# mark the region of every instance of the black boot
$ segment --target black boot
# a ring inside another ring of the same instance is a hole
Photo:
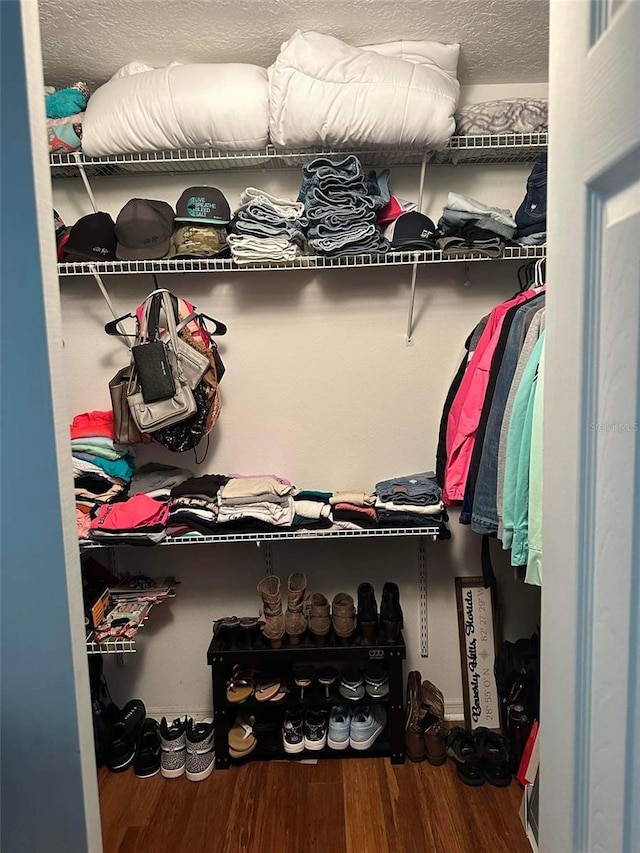
[[[361,583],[358,588],[357,619],[362,639],[365,645],[375,644],[378,626],[378,611],[374,588],[370,583]]]
[[[380,618],[384,633],[384,638],[387,643],[394,643],[398,642],[400,629],[404,627],[403,622],[403,613],[400,604],[398,585],[392,582],[388,582],[384,584],[381,603],[380,614]]]

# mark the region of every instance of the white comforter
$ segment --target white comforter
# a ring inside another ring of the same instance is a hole
[[[445,45],[432,42],[398,42],[361,48],[352,47],[335,38],[317,33],[298,31],[284,44],[275,62],[269,69],[270,135],[272,143],[278,147],[299,148],[321,145],[359,147],[366,145],[417,145],[432,148],[443,147],[455,129],[454,116],[459,96],[459,84],[456,77],[459,44]]]
[[[90,156],[203,147],[225,150],[254,150],[264,147],[268,140],[269,108],[267,70],[258,66],[242,64],[172,64],[164,68],[154,69],[140,63],[131,63],[119,71],[90,98],[83,121],[83,151]]]

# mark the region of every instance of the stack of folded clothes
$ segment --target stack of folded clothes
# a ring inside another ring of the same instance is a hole
[[[331,528],[333,524],[332,518],[331,507],[329,503],[332,493],[318,490],[299,490],[294,491],[294,518],[291,526],[298,528],[315,529]]]
[[[220,488],[218,495],[218,524],[223,525],[232,525],[236,527],[251,527],[261,529],[275,527],[291,527],[295,514],[293,493],[294,488],[290,482],[274,475],[241,476],[233,475],[228,482]]]
[[[357,156],[349,155],[339,159],[318,157],[303,168],[303,180],[298,199],[304,204],[309,222],[308,238],[310,246],[319,254],[331,256],[388,252],[389,245],[376,222],[377,211],[381,210],[391,201],[388,184],[389,174],[387,170],[378,176],[373,172],[366,175]]]
[[[425,472],[393,478],[377,483],[375,489],[376,493],[375,508],[379,527],[395,527],[428,526],[432,524],[441,525],[449,519],[442,501],[442,491],[436,481],[434,472]]]
[[[306,252],[307,246],[305,232],[308,225],[303,203],[279,198],[253,187],[249,187],[241,194],[240,205],[235,214],[228,240],[233,260],[239,265],[269,262],[290,262]]]
[[[438,228],[442,236],[437,242],[444,254],[458,254],[475,253],[492,258],[500,257],[504,250],[505,242],[512,240],[516,230],[516,223],[510,210],[489,206],[474,199],[451,191],[448,196]]]
[[[127,500],[99,507],[90,523],[90,538],[103,544],[141,544],[148,545],[160,543],[166,536],[169,508],[165,501],[156,500],[144,494],[137,494]]]
[[[179,535],[192,531],[207,535],[216,531],[218,516],[218,494],[221,488],[230,480],[228,476],[215,474],[187,478],[171,489],[170,513],[169,522],[171,535]]]
[[[113,411],[92,411],[77,415],[70,426],[78,532],[80,539],[89,537],[90,514],[96,507],[124,498],[135,469],[132,453],[114,444]]]
[[[375,494],[352,491],[335,491],[329,500],[331,506],[334,524],[341,529],[358,528],[372,528],[377,526],[376,512],[374,508],[375,500]]]
[[[72,86],[58,90],[53,87],[45,87],[45,106],[49,151],[53,153],[67,153],[80,149],[82,140],[82,124],[90,93],[87,84],[82,82],[76,82]]]

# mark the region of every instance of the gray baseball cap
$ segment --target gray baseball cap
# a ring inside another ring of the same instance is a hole
[[[126,203],[118,215],[115,226],[115,232],[117,240],[116,257],[123,260],[142,260],[163,258],[167,253],[170,245],[173,228],[174,212],[172,206],[163,201],[142,199],[132,199]]]

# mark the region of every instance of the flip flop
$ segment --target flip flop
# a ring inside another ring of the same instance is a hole
[[[257,741],[254,732],[254,726],[257,720],[252,716],[246,716],[239,714],[234,724],[230,730],[228,737],[230,753],[235,752],[241,756],[247,754],[255,748]]]
[[[255,699],[259,702],[274,701],[279,694],[285,695],[280,677],[274,674],[264,673],[259,678],[256,683],[255,690]]]
[[[237,666],[232,670],[232,674],[227,686],[226,697],[228,702],[232,704],[239,704],[247,700],[253,694],[255,685],[253,678],[253,670],[249,669],[244,669]]]

